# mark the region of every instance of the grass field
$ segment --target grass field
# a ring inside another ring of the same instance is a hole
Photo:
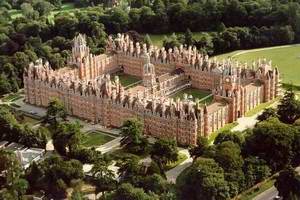
[[[176,93],[173,95],[171,97],[176,100],[178,98],[182,99],[184,98],[184,94],[191,95],[193,96],[193,100],[195,100],[197,99],[202,101],[199,101],[204,104],[206,102],[207,104],[211,102],[212,101],[212,97],[209,97],[206,99],[205,100],[202,98],[204,98],[210,95],[211,93],[208,91],[203,91],[198,89],[192,88],[188,88],[186,89],[185,89]],[[200,99],[202,99],[204,100],[202,100]]]
[[[98,131],[94,131],[92,132],[86,133],[85,137],[82,144],[86,147],[93,147],[102,145],[114,139],[114,138],[102,132]]]
[[[278,66],[281,74],[281,78],[283,83],[287,83],[291,84],[300,85],[300,79],[298,74],[300,73],[300,45],[291,45],[289,46],[283,46],[279,48],[278,47],[274,48],[259,49],[246,51],[237,51],[217,56],[218,59],[221,59],[231,57],[242,62],[246,62],[249,64],[251,64],[253,60],[257,60],[260,58],[265,58],[268,60],[272,60],[272,66]]]

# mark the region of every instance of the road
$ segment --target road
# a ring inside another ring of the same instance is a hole
[[[256,196],[253,200],[272,200],[278,195],[278,191],[277,190],[274,186],[272,187],[271,188]],[[296,170],[300,175],[300,167],[297,167]]]
[[[172,183],[176,183],[176,180],[179,175],[183,170],[192,165],[192,162],[193,160],[190,155],[187,149],[184,149],[179,151],[179,152],[185,154],[188,158],[181,163],[175,167],[166,172],[166,175],[168,182]]]

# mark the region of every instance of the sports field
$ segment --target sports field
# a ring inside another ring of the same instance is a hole
[[[246,62],[251,65],[252,61],[261,58],[265,58],[268,60],[272,60],[272,65],[277,66],[280,71],[281,75],[282,82],[289,84],[300,85],[300,45],[294,45],[274,47],[269,48],[240,51],[237,51],[217,56],[218,59],[221,59],[230,57],[234,59],[242,62]]]

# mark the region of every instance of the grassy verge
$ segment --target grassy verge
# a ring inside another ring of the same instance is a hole
[[[23,97],[18,93],[12,93],[10,94],[9,94],[1,99],[3,100],[1,101],[6,102],[10,102],[15,101]]]
[[[274,103],[280,99],[278,98],[276,98],[271,101],[264,103],[262,103],[257,106],[249,111],[245,114],[245,117],[249,117],[254,115],[258,113],[266,108],[270,106]]]
[[[236,198],[239,200],[251,200],[258,195],[262,193],[270,188],[274,185],[275,181],[275,179],[274,178],[270,178],[261,184],[261,185],[253,187],[250,189],[242,193]]]
[[[224,131],[230,130],[239,124],[237,122],[233,122],[233,123],[226,124],[225,126],[216,131],[212,133],[211,134],[209,137],[208,142],[209,140],[209,144],[213,143],[218,134]]]
[[[111,156],[112,160],[117,160],[115,161],[119,160],[132,159],[136,159],[140,160],[148,156],[148,155],[144,154],[146,155],[139,155],[128,152],[126,149],[123,148],[117,149],[111,152],[107,153],[110,158]]]
[[[114,139],[114,138],[102,132],[98,131],[96,131],[87,133],[86,134],[82,144],[86,147],[93,147],[100,146]]]
[[[181,163],[188,158],[185,154],[181,153],[179,153],[178,156],[178,160],[174,162],[171,162],[166,165],[165,170],[167,171],[175,167]]]

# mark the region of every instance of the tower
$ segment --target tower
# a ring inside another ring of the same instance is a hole
[[[82,62],[83,58],[88,56],[89,54],[89,48],[87,46],[86,40],[86,36],[81,34],[80,34],[74,38],[74,41],[72,49],[72,53],[75,63]]]
[[[86,59],[88,59],[90,54],[89,52],[89,48],[87,46],[86,40],[86,36],[81,34],[80,34],[74,38],[74,43],[72,49],[72,64],[74,64],[78,66],[79,77],[80,79],[84,79],[87,76],[86,71]]]
[[[143,57],[144,59],[144,63],[145,63],[143,67],[143,85],[146,87],[151,87],[155,85],[156,83],[155,73],[155,69],[154,65],[150,63],[150,58],[149,54],[145,53],[144,53]]]

